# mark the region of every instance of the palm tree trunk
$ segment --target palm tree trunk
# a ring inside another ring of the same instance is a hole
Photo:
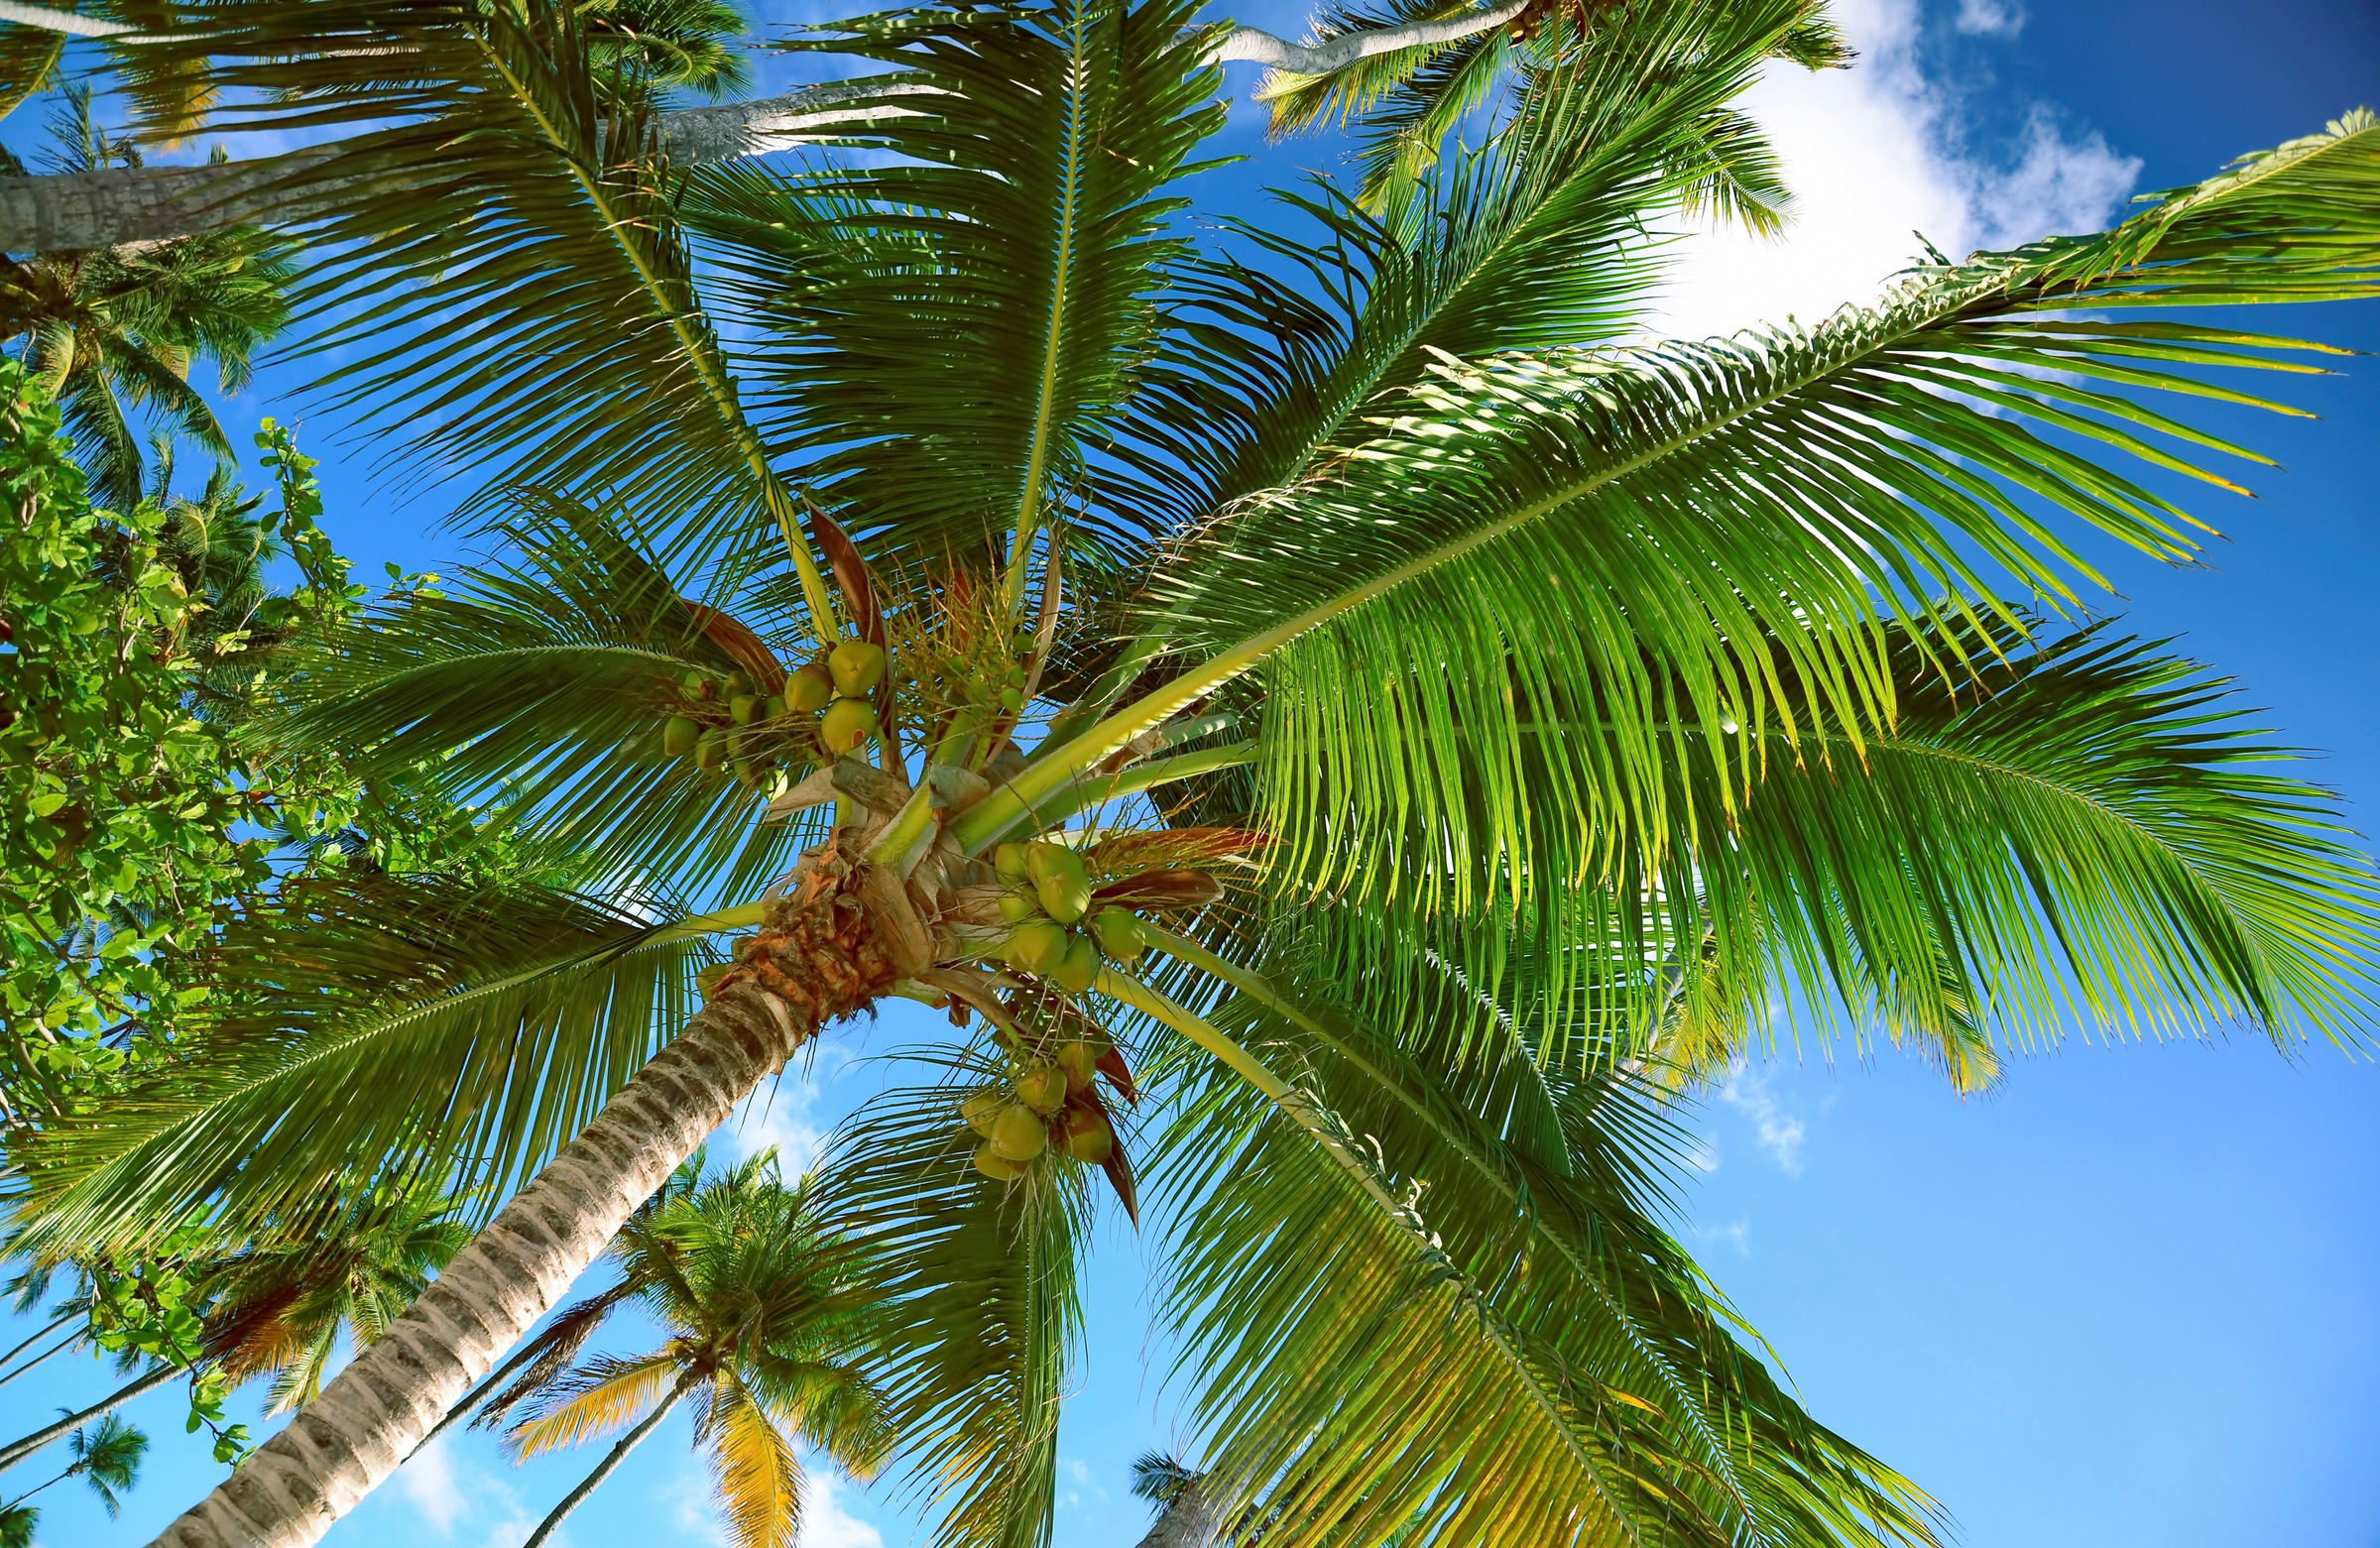
[[[766,923],[706,1006],[492,1222],[394,1325],[224,1484],[166,1529],[152,1548],[298,1548],[313,1541],[405,1460],[452,1404],[536,1321],[600,1252],[621,1224],[760,1082],[828,1021],[869,1005],[898,978],[862,892],[868,869],[842,857],[839,835],[808,858],[790,894],[772,902]]]
[[[1137,1548],[1211,1548],[1217,1537],[1218,1522],[1215,1510],[1202,1479],[1192,1478],[1178,1491],[1141,1541]]]
[[[12,1370],[0,1376],[0,1385],[4,1385],[77,1344],[83,1336],[82,1330],[75,1330],[59,1343]]]
[[[102,1417],[134,1399],[182,1375],[187,1367],[168,1365],[144,1374],[83,1411],[69,1415],[43,1429],[32,1433],[0,1449],[0,1469],[5,1469],[93,1419]]]
[[[61,1314],[0,1357],[0,1367],[4,1367],[33,1345],[72,1320],[86,1314],[86,1308],[78,1305]]]
[[[666,1396],[648,1417],[631,1429],[577,1487],[559,1502],[525,1543],[522,1548],[540,1548],[570,1513],[610,1476],[633,1449],[654,1429],[676,1405],[699,1377],[700,1371],[689,1367],[679,1377]]]

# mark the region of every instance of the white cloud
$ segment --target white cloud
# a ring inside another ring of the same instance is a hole
[[[1731,1067],[1728,1078],[1718,1094],[1723,1102],[1742,1113],[1753,1123],[1759,1143],[1777,1165],[1789,1175],[1798,1177],[1803,1171],[1802,1146],[1807,1136],[1807,1128],[1800,1118],[1788,1112],[1769,1089],[1769,1076],[1739,1061]]]
[[[468,1507],[457,1485],[446,1440],[442,1437],[417,1452],[403,1465],[395,1480],[402,1494],[441,1538],[452,1536],[452,1527]]]
[[[852,1513],[843,1502],[850,1485],[832,1470],[812,1467],[807,1473],[808,1493],[805,1499],[798,1548],[884,1548],[884,1538],[876,1526]]]
[[[2010,0],[1962,0],[1954,25],[1960,33],[1974,36],[2013,38],[2021,29],[2026,19],[2022,6]]]
[[[512,1487],[503,1480],[456,1458],[443,1437],[414,1455],[396,1476],[399,1492],[440,1540],[453,1540],[458,1526],[469,1526],[477,1548],[521,1548],[540,1518],[530,1513]],[[566,1528],[549,1540],[559,1548],[568,1548]]]
[[[821,1122],[821,1109],[827,1091],[853,1063],[850,1053],[832,1044],[819,1043],[787,1064],[780,1078],[765,1083],[741,1104],[722,1127],[718,1136],[735,1159],[742,1159],[774,1144],[787,1175],[805,1171],[816,1161],[828,1138],[828,1127]]]
[[[1752,1253],[1748,1244],[1749,1224],[1748,1217],[1724,1227],[1710,1227],[1694,1228],[1694,1234],[1700,1239],[1708,1242],[1723,1243],[1732,1248],[1739,1256],[1748,1256]]]
[[[1861,56],[1851,69],[1814,72],[1774,63],[1741,102],[1776,145],[1796,199],[1789,231],[1769,242],[1729,230],[1699,230],[1687,239],[1656,324],[1661,332],[1693,337],[1726,333],[1758,321],[1816,321],[1846,302],[1869,299],[1922,253],[1918,232],[1950,255],[2025,242],[2057,230],[2092,229],[2117,211],[2139,171],[2138,161],[2117,155],[2096,133],[2070,140],[2052,110],[2036,108],[2015,147],[1973,146],[1956,95],[1927,78],[1918,61],[1919,0],[1840,0],[1834,9]],[[1971,0],[1976,9],[2016,15],[2012,7]]]

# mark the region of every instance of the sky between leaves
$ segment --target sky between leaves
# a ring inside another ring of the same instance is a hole
[[[2000,1092],[1963,1105],[1927,1071],[1887,1054],[1866,1065],[1792,1046],[1729,1080],[1699,1112],[1701,1178],[1679,1229],[1774,1346],[1816,1413],[1939,1493],[1972,1548],[2380,1544],[2380,1070],[2319,1047],[2288,1063],[2249,1038],[2211,1046],[2069,1048],[2015,1061]],[[1698,236],[1665,302],[1664,331],[1700,334],[1865,298],[1926,239],[1950,254],[2102,224],[2132,193],[2198,179],[2233,155],[2304,133],[2355,103],[2380,106],[2380,8],[2370,0],[1836,0],[1863,58],[1851,72],[1778,71],[1749,102],[1780,145],[1801,203],[1785,242]],[[2380,586],[2380,361],[2299,396],[2324,419],[2240,426],[2291,471],[2257,479],[2258,504],[2192,502],[2231,536],[2201,570],[2157,572],[2117,559],[2121,611],[2228,670],[2289,738],[2330,753],[2316,774],[2342,790],[2360,827],[2380,831],[2380,723],[2370,598]],[[1132,1456],[1183,1443],[1164,1379],[1171,1352],[1147,1330],[1152,1255],[1111,1218],[1088,1280],[1090,1360],[1064,1429],[1056,1548],[1130,1548],[1149,1518],[1127,1488]],[[331,1547],[514,1548],[595,1457],[587,1452],[512,1468],[485,1437],[464,1436],[426,1452],[331,1534]],[[324,463],[330,530],[366,575],[451,563],[438,491],[315,420],[304,442]],[[569,1548],[717,1543],[704,1473],[675,1418],[569,1524]],[[883,1078],[872,1058],[932,1031],[897,1006],[872,1026],[843,1030],[718,1141],[723,1152],[774,1143],[797,1157]],[[90,1498],[51,1490],[41,1541],[53,1548],[143,1543],[217,1478],[169,1393],[132,1409],[157,1438],[141,1487],[114,1522]],[[1327,143],[1264,144],[1251,69],[1235,67],[1231,146],[1252,161],[1209,175],[1201,205],[1255,214],[1254,190],[1328,159]],[[804,1548],[895,1548],[923,1540],[909,1502],[816,1473]],[[11,1434],[112,1383],[96,1362],[57,1362],[0,1392]],[[268,367],[223,416],[236,440],[263,414],[298,417],[298,374]],[[2380,352],[2380,314],[2368,307],[2253,323]],[[1302,28],[1303,6],[1268,0],[1230,14],[1288,34]],[[764,0],[765,24],[821,19],[835,8]],[[6,1479],[10,1495],[45,1476],[42,1458]]]

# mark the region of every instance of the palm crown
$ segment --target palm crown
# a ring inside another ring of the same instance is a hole
[[[739,1098],[827,1020],[900,994],[990,1028],[848,1126],[827,1193],[894,1266],[888,1393],[952,1544],[1043,1542],[1094,1167],[1133,1210],[1147,1181],[1178,1269],[1170,1294],[1217,1491],[1260,1501],[1268,1542],[1927,1541],[1927,1496],[1800,1410],[1659,1219],[1673,1138],[1659,1097],[1737,1053],[1774,991],[1827,1001],[1980,1086],[1998,1043],[2066,1023],[2361,1036],[2373,895],[2320,791],[2253,765],[2280,754],[2218,707],[2220,684],[2158,647],[2050,623],[2094,583],[2085,537],[2181,560],[2198,526],[2137,465],[2232,488],[2208,454],[2260,459],[2149,406],[2162,394],[2280,409],[2204,370],[2314,371],[2321,347],[2167,317],[2182,306],[2370,296],[2380,252],[2380,128],[2364,114],[2155,201],[2115,231],[1912,269],[1876,305],[1718,342],[1640,342],[1649,222],[1698,202],[1759,204],[1774,179],[1728,103],[1764,58],[1828,55],[1805,0],[1700,0],[1607,12],[1528,63],[1485,145],[1372,182],[1282,196],[1297,235],[1235,225],[1202,246],[1179,220],[1216,108],[1212,30],[1175,0],[897,11],[808,31],[787,47],[864,71],[804,130],[821,148],[785,165],[673,163],[660,92],[566,6],[228,4],[143,47],[208,57],[231,121],[337,137],[286,165],[292,198],[329,201],[306,282],[344,398],[485,475],[470,512],[503,552],[438,595],[406,593],[302,662],[261,741],[337,748],[368,772],[426,768],[454,799],[492,798],[600,889],[423,876],[306,890],[225,951],[242,984],[175,1083],[41,1137],[23,1218],[58,1241],[124,1244],[196,1210],[234,1232],[366,1154],[514,1199],[316,1417],[349,1447],[272,1448],[178,1539],[298,1541],[392,1466],[381,1382],[405,1361],[442,1409]]]

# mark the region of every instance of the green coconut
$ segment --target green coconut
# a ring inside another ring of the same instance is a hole
[[[662,730],[662,743],[665,753],[672,757],[681,757],[694,750],[701,731],[700,725],[689,717],[673,716],[666,721]]]
[[[830,756],[840,756],[860,746],[875,727],[875,709],[866,699],[846,697],[836,700],[819,720],[820,739]]]
[[[1070,939],[1062,927],[1049,919],[1033,919],[1018,925],[1010,936],[1006,952],[1007,960],[1024,971],[1036,974],[1050,974],[1066,960]]]
[[[998,1114],[1009,1104],[1007,1098],[999,1091],[987,1089],[971,1095],[960,1105],[960,1113],[967,1126],[981,1135],[989,1136]]]
[[[718,769],[727,759],[728,745],[725,733],[714,729],[700,733],[693,748],[693,756],[697,767],[707,772]]]
[[[783,702],[788,712],[799,714],[814,714],[825,708],[833,696],[833,684],[822,667],[813,664],[802,666],[789,675],[783,693]]]
[[[869,642],[846,640],[837,644],[828,655],[827,670],[837,691],[846,696],[863,696],[873,691],[886,673],[887,659],[884,648]]]
[[[995,870],[1004,881],[1024,882],[1030,880],[1024,844],[1004,843],[997,846],[994,857]]]
[[[1029,1167],[1023,1162],[1012,1160],[1001,1154],[993,1143],[987,1141],[974,1151],[973,1164],[978,1171],[990,1180],[1006,1182],[1021,1177]]]
[[[1096,1109],[1077,1107],[1068,1109],[1061,1123],[1061,1143],[1069,1155],[1087,1164],[1104,1164],[1114,1151],[1116,1142],[1114,1131],[1106,1115]]]
[[[1128,965],[1136,961],[1144,952],[1147,944],[1141,920],[1128,909],[1111,906],[1101,909],[1091,917],[1091,928],[1101,950],[1111,961]]]
[[[1091,904],[1091,888],[1083,862],[1073,850],[1059,845],[1037,842],[1026,846],[1026,863],[1045,912],[1061,923],[1071,924],[1083,918]]]
[[[1069,993],[1080,994],[1088,991],[1096,980],[1100,964],[1097,950],[1088,935],[1070,936],[1065,958],[1048,973],[1052,980]]]
[[[1070,1093],[1079,1093],[1091,1088],[1100,1056],[1100,1049],[1089,1042],[1073,1041],[1059,1045],[1054,1054],[1056,1065],[1064,1073]]]
[[[729,702],[730,720],[737,725],[748,725],[758,718],[764,701],[757,695],[746,693],[733,696]]]
[[[1065,1104],[1068,1084],[1065,1072],[1054,1065],[1043,1065],[1027,1071],[1015,1079],[1014,1088],[1018,1100],[1035,1112],[1045,1117],[1056,1112]]]
[[[1046,1148],[1048,1136],[1044,1119],[1024,1106],[1012,1106],[1003,1110],[995,1119],[988,1144],[1000,1156],[1013,1162],[1030,1162]]]
[[[1006,923],[1016,924],[1036,916],[1041,912],[1035,893],[1024,890],[1015,890],[1002,893],[997,904],[1002,918]]]

